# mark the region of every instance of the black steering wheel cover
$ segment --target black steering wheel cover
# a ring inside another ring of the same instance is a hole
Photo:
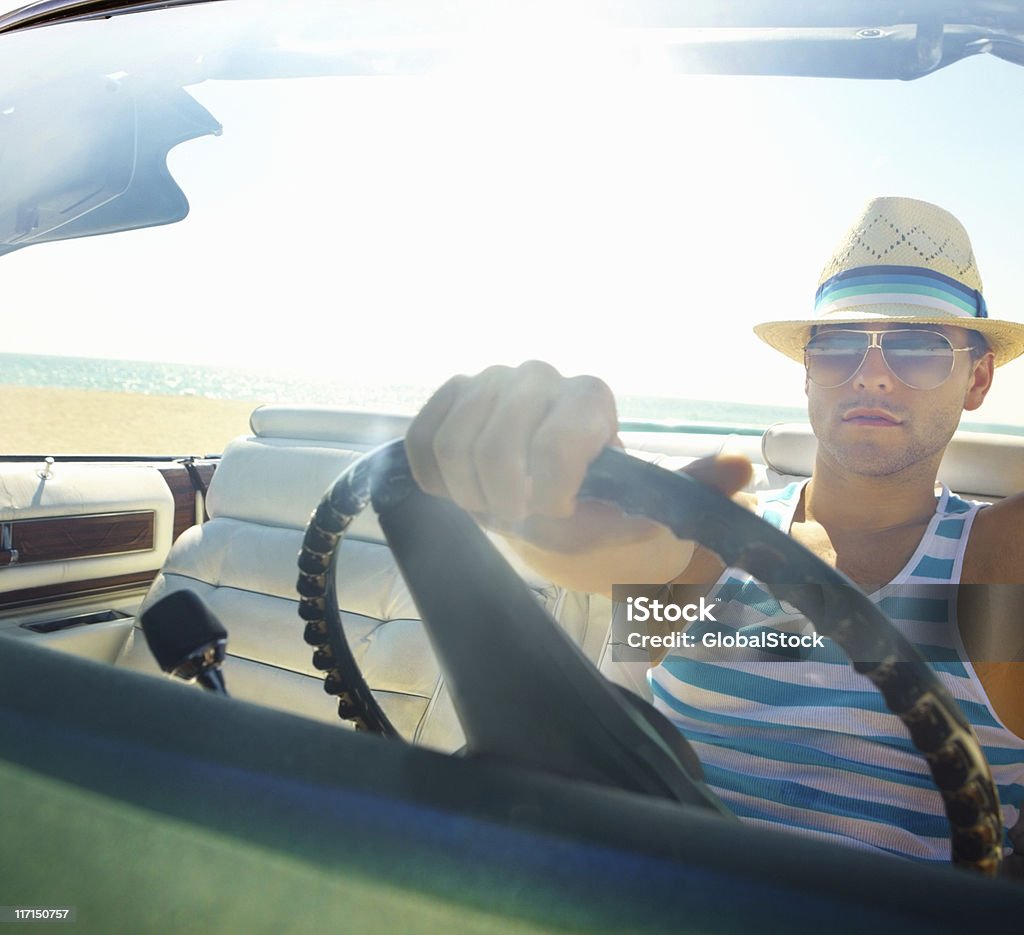
[[[341,719],[352,722],[357,730],[380,734],[395,739],[400,739],[400,735],[377,701],[365,680],[345,636],[336,589],[336,571],[342,537],[352,521],[370,502],[370,473],[377,463],[371,453],[357,460],[344,471],[325,494],[311,516],[305,532],[298,562],[300,572],[297,585],[300,618],[305,621],[304,641],[314,648],[313,666],[324,673],[324,692],[338,697],[338,714]]]
[[[775,597],[798,607],[823,635],[840,644],[858,670],[876,684],[890,710],[904,722],[917,749],[925,756],[951,825],[953,862],[995,875],[1002,859],[1003,829],[997,791],[977,738],[965,717],[921,655],[856,585],[787,536],[715,491],[685,475],[672,473],[608,448],[592,464],[579,495],[615,504],[627,514],[644,516],[667,526],[678,538],[698,541],[720,556],[727,565],[747,571],[761,581]],[[331,584],[338,542],[353,515],[371,498],[452,682],[474,665],[472,652],[455,667],[448,667],[436,633],[451,584],[435,587],[433,575],[440,575],[455,542],[469,542],[468,551],[458,552],[465,566],[493,548],[473,522],[450,503],[422,494],[411,479],[402,441],[395,441],[356,463],[334,484],[313,516],[300,559],[301,614],[307,622],[306,638],[324,658],[319,662],[344,698],[338,712],[353,708],[364,727],[383,718],[345,644]],[[396,528],[414,531],[414,551],[435,556],[428,574],[409,576],[407,548]],[[673,755],[666,756],[684,777],[683,787],[696,786],[703,805],[721,806]],[[516,744],[514,730],[502,732],[502,738],[481,735],[470,741],[487,750]],[[454,521],[456,531],[442,542],[430,540],[433,530]],[[422,511],[424,503],[431,512],[404,526],[400,518],[407,510]],[[641,729],[639,746],[651,749],[649,724]],[[580,707],[576,727],[597,719]],[[508,619],[495,631],[517,630],[519,623]],[[612,772],[638,753],[635,749],[622,755]],[[665,764],[658,762],[655,785],[664,781]],[[572,645],[549,617],[546,626]],[[652,744],[664,759],[666,745],[659,739]],[[530,752],[517,751],[512,758],[538,759]],[[611,735],[591,738],[598,746],[615,738]],[[431,594],[429,612],[424,611],[423,589]],[[485,592],[494,588],[492,577],[484,576]],[[549,744],[540,759],[557,749]],[[476,596],[485,605],[487,592]]]
[[[884,614],[852,581],[759,517],[685,474],[669,472],[613,449],[605,449],[591,465],[580,495],[616,504],[626,513],[644,516],[667,526],[678,538],[696,540],[717,554],[727,566],[743,569],[762,582],[775,597],[799,608],[822,635],[831,638],[846,652],[856,670],[870,679],[882,694],[888,708],[904,722],[916,749],[924,755],[951,824],[952,862],[996,874],[1002,858],[1003,830],[997,789],[977,737],[963,713],[917,649],[899,633]]]

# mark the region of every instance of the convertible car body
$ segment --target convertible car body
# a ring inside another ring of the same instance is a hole
[[[754,488],[808,476],[817,443],[800,417],[801,375],[764,359],[747,326],[806,296],[829,236],[853,206],[888,185],[950,205],[975,233],[990,305],[1019,316],[1019,166],[1024,146],[1013,106],[1000,110],[1024,85],[1024,13],[998,2],[476,3],[54,2],[0,15],[0,258],[7,282],[0,388],[0,922],[63,920],[81,932],[342,931],[969,931],[981,924],[1020,925],[1024,887],[957,868],[928,866],[741,825],[709,794],[685,748],[659,735],[643,704],[645,661],[623,647],[610,600],[557,587],[516,563],[513,584],[497,586],[500,539],[463,548],[457,520],[406,521],[405,545],[389,545],[393,522],[366,509],[353,520],[322,583],[391,738],[351,729],[367,713],[335,679],[338,645],[311,638],[297,563],[312,512],[336,478],[368,452],[403,434],[414,411],[449,373],[532,357],[622,378],[623,443],[648,461],[738,451],[754,462]],[[986,415],[956,433],[940,477],[960,494],[993,501],[1024,489],[1023,379],[1009,373]],[[143,616],[177,591],[196,595],[227,629],[226,697],[164,676],[140,627]],[[432,579],[427,593],[409,591],[402,570]]]

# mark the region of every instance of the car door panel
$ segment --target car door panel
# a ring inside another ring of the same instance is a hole
[[[35,460],[0,463],[0,632],[113,663],[119,656],[130,633],[134,608],[166,557],[178,523],[177,513],[195,513],[195,494],[179,503],[158,465],[134,462],[48,462]]]

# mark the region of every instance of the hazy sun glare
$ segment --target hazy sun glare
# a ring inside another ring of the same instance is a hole
[[[194,139],[170,152],[169,168],[193,205],[186,221],[165,227],[31,248],[4,258],[6,292],[21,314],[8,318],[6,350],[253,366],[376,381],[436,384],[452,373],[540,357],[568,372],[598,372],[620,392],[802,404],[801,369],[764,348],[750,331],[756,322],[809,312],[819,270],[859,204],[875,194],[905,194],[939,202],[960,215],[973,234],[994,317],[1020,317],[1021,277],[1001,203],[978,167],[921,157],[928,127],[908,125],[898,114],[927,96],[966,93],[945,74],[884,90],[870,82],[663,76],[655,66],[629,79],[585,67],[561,68],[555,55],[544,65],[512,78],[501,68],[470,83],[451,73],[428,79],[364,78],[281,80],[268,96],[265,82],[207,82],[189,90],[224,126],[223,136]],[[988,421],[1021,421],[1015,405],[1024,382],[1010,367],[985,410]],[[967,62],[961,80],[993,64]],[[1020,146],[1020,130],[1011,130],[1006,147]]]

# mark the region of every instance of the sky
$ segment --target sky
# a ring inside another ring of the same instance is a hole
[[[511,77],[499,68],[469,81],[456,71],[428,79],[348,78],[338,82],[280,81],[269,98],[255,96],[257,82],[207,82],[189,90],[226,128],[172,149],[168,167],[193,204],[189,218],[172,226],[27,248],[1,258],[6,294],[5,351],[211,363],[346,375],[359,382],[401,374],[401,382],[436,384],[451,374],[540,356],[568,373],[596,372],[619,392],[803,404],[803,369],[764,347],[750,330],[755,323],[809,313],[820,269],[861,205],[875,194],[901,194],[937,202],[955,213],[971,233],[992,317],[1024,320],[1019,220],[1024,210],[1024,128],[1006,102],[1024,100],[1024,69],[980,56],[913,83],[623,75],[553,57]],[[1002,371],[984,410],[985,421],[1023,422],[1024,362]]]

